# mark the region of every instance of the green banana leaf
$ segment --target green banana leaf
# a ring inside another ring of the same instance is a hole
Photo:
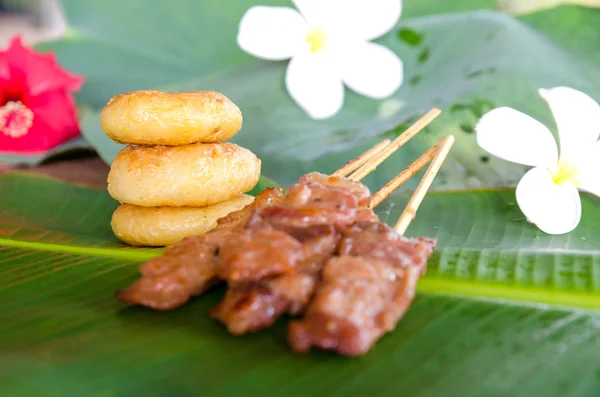
[[[84,137],[108,163],[121,147],[108,140],[99,128],[98,111],[113,94],[135,89],[216,89],[233,99],[244,112],[244,129],[232,140],[256,152],[263,161],[263,172],[286,186],[308,170],[331,171],[384,137],[393,137],[434,105],[445,112],[365,181],[374,190],[443,136],[452,133],[458,139],[435,184],[439,191],[428,194],[407,234],[437,237],[439,244],[420,283],[416,300],[398,326],[363,357],[350,359],[317,350],[305,355],[291,354],[286,341],[287,319],[282,319],[272,329],[236,338],[208,316],[208,310],[221,299],[224,290],[218,288],[175,311],[160,313],[120,303],[113,293],[137,278],[139,264],[162,250],[129,248],[114,238],[108,221],[117,204],[102,190],[66,184],[48,178],[15,173],[0,175],[0,394],[10,396],[166,396],[171,395],[218,396],[254,395],[413,396],[597,396],[600,392],[600,241],[595,230],[600,219],[600,199],[583,195],[583,220],[574,232],[560,236],[546,236],[525,220],[514,200],[514,189],[490,189],[513,186],[525,169],[491,158],[476,146],[472,126],[482,113],[496,106],[513,106],[553,126],[550,114],[536,92],[541,86],[570,85],[600,99],[600,29],[600,10],[567,5],[517,18],[497,12],[494,0],[408,0],[399,26],[378,41],[396,51],[405,63],[406,83],[391,100],[371,101],[348,92],[344,110],[332,120],[312,121],[290,100],[283,86],[284,63],[264,63],[241,52],[234,40],[241,14],[253,4],[290,5],[289,0],[182,1],[132,0],[121,2],[62,0],[70,26],[65,38],[38,48],[55,51],[62,65],[87,77],[87,83],[76,99],[87,108],[82,120]],[[410,196],[401,192],[382,203],[377,210],[382,220],[393,224]],[[275,182],[264,177],[255,192]],[[417,177],[403,187],[404,192],[416,186]]]
[[[456,142],[446,166],[435,182],[435,188],[450,190],[489,187],[513,187],[524,172],[523,167],[492,158],[477,146],[472,128],[482,113],[496,106],[511,106],[528,113],[553,128],[554,123],[545,103],[538,95],[537,89],[565,85],[580,89],[600,101],[600,55],[596,49],[600,38],[600,30],[591,27],[600,26],[600,9],[563,6],[517,18],[495,11],[497,2],[490,0],[432,0],[404,1],[404,12],[397,27],[377,41],[395,51],[405,63],[405,83],[392,98],[380,101],[360,97],[347,90],[344,109],[335,117],[326,121],[310,119],[289,97],[284,84],[285,62],[263,62],[244,53],[235,42],[239,19],[252,4],[291,5],[290,0],[182,1],[175,6],[160,0],[129,0],[116,7],[110,2],[62,0],[70,25],[67,37],[39,48],[55,51],[61,63],[70,69],[87,77],[87,83],[78,97],[79,101],[99,110],[111,96],[129,90],[155,88],[170,90],[213,89],[224,93],[240,106],[244,116],[244,128],[232,140],[256,153],[263,161],[263,172],[283,184],[292,184],[300,175],[315,169],[328,173],[385,137],[394,137],[431,108],[438,107],[445,111],[423,133],[413,139],[364,181],[372,189],[382,185],[445,135],[455,134]],[[99,113],[90,112],[83,120],[83,135],[109,164],[122,147],[109,140],[99,127]],[[402,189],[414,189],[416,181],[410,181]]]
[[[343,358],[331,353],[316,351],[300,355],[291,353],[286,342],[287,319],[281,319],[273,328],[242,337],[233,337],[208,316],[208,309],[220,300],[224,290],[219,288],[175,311],[162,313],[123,304],[113,294],[136,279],[140,262],[160,253],[160,249],[137,249],[124,246],[111,233],[109,221],[116,204],[104,190],[66,184],[46,177],[12,173],[0,175],[0,393],[7,396],[168,396],[303,395],[363,396],[372,393],[378,396],[595,396],[600,388],[600,314],[600,241],[594,228],[600,220],[600,200],[583,195],[583,221],[573,233],[560,236],[546,236],[524,219],[514,201],[514,189],[428,193],[407,235],[428,235],[440,241],[424,278],[420,281],[416,300],[394,331],[382,338],[372,351],[360,358]],[[393,224],[410,196],[401,194],[390,197],[377,210],[382,220]]]

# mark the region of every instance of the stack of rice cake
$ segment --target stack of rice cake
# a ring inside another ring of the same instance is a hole
[[[111,225],[114,233],[121,240],[133,246],[163,246],[172,244],[186,236],[204,234],[216,226],[217,219],[250,204],[254,198],[245,194],[256,185],[260,177],[261,161],[249,150],[225,141],[237,134],[242,125],[242,114],[238,107],[222,94],[211,91],[173,93],[147,90],[121,94],[111,99],[102,112],[101,125],[105,133],[116,142],[128,145],[114,158],[108,178],[108,189],[110,196],[122,203],[113,214]]]

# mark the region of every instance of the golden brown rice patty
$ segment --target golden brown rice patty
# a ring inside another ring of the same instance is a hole
[[[164,246],[172,244],[187,236],[204,234],[215,227],[218,219],[249,204],[253,201],[253,196],[243,195],[224,202],[201,208],[187,207],[141,207],[122,203],[114,212],[111,223],[114,234],[125,243],[135,246]]]
[[[202,207],[228,200],[251,190],[259,180],[262,162],[250,151],[232,143],[220,144],[195,144],[172,147],[158,146],[154,147],[136,146],[128,146],[115,156],[108,177],[108,191],[113,198],[121,202],[146,207],[179,206]]]
[[[217,92],[209,91],[204,91],[173,93],[150,90],[144,90],[120,94],[111,99],[104,108],[100,120],[101,125],[106,134],[116,142],[129,144],[152,145],[166,145],[171,146],[195,143],[214,143],[224,141],[235,135],[240,129],[242,125],[242,114],[239,108],[225,96]]]

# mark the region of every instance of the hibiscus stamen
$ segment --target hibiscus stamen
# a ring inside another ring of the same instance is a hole
[[[3,134],[13,138],[20,138],[28,133],[33,124],[34,113],[19,101],[10,101],[0,108],[0,130]]]

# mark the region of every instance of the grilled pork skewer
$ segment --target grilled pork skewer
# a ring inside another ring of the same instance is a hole
[[[305,319],[293,323],[290,328],[290,341],[295,351],[306,351],[312,346],[335,350],[342,354],[355,355],[364,353],[385,333],[392,329],[411,303],[416,284],[435,245],[432,239],[405,239],[388,227],[380,223],[371,209],[433,158],[432,164],[411,200],[412,217],[452,144],[449,136],[424,155],[372,197],[365,186],[351,180],[365,176],[364,169],[373,170],[392,153],[390,146],[401,146],[405,134],[415,134],[413,127],[393,142],[383,141],[336,172],[345,174],[357,170],[349,179],[330,177],[316,173],[305,175],[283,195],[277,190],[267,191],[258,196],[254,204],[222,219],[216,229],[204,236],[188,238],[166,250],[164,255],[141,266],[144,277],[128,289],[119,293],[119,299],[152,307],[159,310],[167,310],[180,306],[221,279],[227,281],[230,287],[224,299],[210,314],[225,324],[231,333],[238,334],[255,331],[270,326],[281,314],[299,315],[308,308]],[[361,233],[363,252],[348,250],[348,232],[360,226],[365,228]],[[345,306],[350,312],[336,314],[326,309],[339,293],[345,293]],[[376,320],[367,316],[374,312],[380,313]],[[369,310],[361,316],[357,307]],[[372,286],[365,290],[364,283]]]
[[[278,254],[279,260],[274,261],[262,250],[254,252],[252,244],[231,243],[236,256],[240,250],[252,259],[247,263],[238,263],[237,272],[243,272],[244,267],[267,267],[277,267],[265,277],[256,277],[241,285],[235,285],[238,280],[233,280],[225,274],[221,276],[228,281],[230,287],[223,301],[211,310],[211,315],[225,324],[230,332],[237,335],[254,331],[271,326],[278,317],[285,313],[296,315],[303,312],[314,290],[318,288],[321,268],[325,262],[321,259],[328,253],[321,253],[318,261],[311,266],[319,271],[308,272],[299,265],[275,266],[286,261],[281,258],[288,258],[288,263],[296,263],[301,247],[300,243],[292,253],[275,244],[268,245],[269,249]],[[433,159],[437,165],[443,160],[447,154],[449,139],[445,139],[425,154],[410,167],[407,172],[403,172],[370,199],[371,206],[379,205],[382,199],[373,205],[373,198],[381,198],[383,194],[388,195],[400,185],[399,180],[405,181],[421,169],[425,164]],[[278,221],[279,225],[302,219],[307,229],[318,223],[320,217],[315,215],[315,207],[311,213],[314,219],[305,221],[310,215],[295,211],[291,218],[276,208],[282,203],[264,212],[280,214]],[[408,294],[405,300],[407,305],[412,302],[411,287],[425,270],[424,266],[419,273],[407,272],[412,276],[406,279],[408,283],[402,287]],[[334,201],[342,205],[336,216],[328,220],[322,219],[323,224],[339,226],[340,214],[343,210],[344,200],[342,195]],[[381,239],[378,247],[373,246],[373,253],[386,252],[386,247],[394,247],[387,239]],[[407,256],[406,252],[401,251],[394,254],[401,257],[406,268],[414,264],[414,256]],[[431,247],[423,246],[425,258],[430,257],[435,241],[425,240]],[[368,221],[378,223],[378,218],[374,215],[363,220],[355,218],[354,222]],[[422,182],[416,194],[420,194],[430,186]],[[303,342],[300,337],[295,337],[297,346],[300,351]],[[415,242],[406,239],[403,246],[410,248]],[[221,266],[227,268],[228,261],[221,261]],[[318,206],[320,202],[312,201],[311,206]],[[394,236],[401,237],[386,227]],[[325,187],[328,181],[320,180]],[[403,312],[399,312],[396,321],[400,318]],[[348,221],[342,228],[353,223]],[[301,225],[291,225],[291,227],[301,227]],[[248,243],[253,238],[247,238]]]
[[[391,228],[379,222],[359,222],[345,230],[337,252],[323,267],[321,280],[303,318],[290,323],[288,338],[293,350],[300,352],[306,352],[313,346],[351,356],[365,354],[383,334],[392,330],[412,302],[418,280],[425,271],[427,262],[435,246],[435,240],[426,238],[409,239],[401,236]]]
[[[378,222],[358,222],[345,230],[338,248],[337,256],[332,257],[324,266],[321,280],[303,318],[290,324],[288,338],[293,350],[306,353],[312,347],[335,351],[343,355],[358,356],[366,353],[384,334],[393,330],[414,299],[418,279],[425,273],[427,261],[431,255],[436,243],[433,239],[426,238],[408,239],[402,236],[416,212],[434,177],[452,146],[454,138],[449,135],[408,169],[420,169],[431,159],[431,164],[425,175],[393,229]],[[402,172],[374,196],[375,206],[380,192],[388,192],[408,179]]]
[[[303,177],[287,191],[283,200],[261,212],[262,222],[251,226],[244,232],[231,238],[219,255],[220,265],[219,276],[228,282],[229,288],[224,300],[211,311],[211,315],[225,324],[229,332],[239,335],[271,326],[278,317],[285,313],[297,315],[303,311],[312,296],[319,279],[322,266],[336,251],[343,229],[361,219],[377,219],[371,209],[361,209],[361,204],[368,203],[371,196],[367,188],[363,185],[345,178],[312,173]]]

